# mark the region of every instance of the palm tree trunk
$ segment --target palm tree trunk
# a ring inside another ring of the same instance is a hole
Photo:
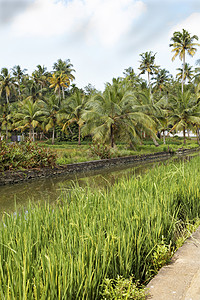
[[[61,98],[60,87],[59,89],[59,107],[61,103]]]
[[[6,140],[8,140],[8,127],[6,122]]]
[[[32,141],[35,141],[35,138],[34,127],[32,127]]]
[[[159,145],[155,138],[153,137],[151,137],[153,142],[154,142],[154,144],[157,148]]]
[[[163,144],[166,144],[165,134],[165,130],[163,130]]]
[[[183,134],[184,140],[184,144],[186,144],[186,140],[185,127],[183,127]]]
[[[111,141],[111,146],[113,149],[114,145],[114,133],[112,124],[110,129]]]
[[[79,130],[78,141],[78,145],[81,145],[81,129],[79,124]]]
[[[184,51],[183,58],[183,64],[182,77],[182,92],[183,94],[184,86],[184,81],[185,67],[185,53]]]
[[[151,90],[150,79],[150,74],[151,73],[147,72],[148,76],[148,84],[150,92],[151,94]]]
[[[198,145],[200,145],[199,131],[199,129],[198,127],[196,131],[197,141]]]
[[[63,99],[65,99],[64,88],[63,86],[62,89]]]
[[[8,105],[9,103],[9,99],[7,93],[6,94],[6,99]]]
[[[54,145],[55,139],[55,126],[53,126],[52,139],[52,145]]]
[[[18,79],[18,89],[19,97],[21,95],[20,86],[20,81]]]

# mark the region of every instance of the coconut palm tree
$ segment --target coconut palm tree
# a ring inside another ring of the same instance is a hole
[[[184,143],[185,144],[186,142],[186,138],[185,133],[186,133],[186,129],[191,128],[199,127],[200,125],[200,99],[194,95],[193,96],[189,90],[187,91],[182,91],[176,96],[177,95],[172,95],[170,100],[169,103],[169,122],[172,126],[170,132],[174,130],[179,131],[183,131]]]
[[[48,76],[50,76],[50,74],[51,73],[47,72],[47,68],[45,66],[37,65],[37,69],[32,73],[32,77],[36,84],[40,85],[40,89],[44,88],[44,87],[48,86]]]
[[[149,128],[149,130],[153,129],[154,122],[149,116],[142,112],[138,110],[138,106],[135,106],[136,98],[133,92],[128,89],[126,85],[118,79],[114,79],[112,84],[107,84],[104,93],[93,96],[88,103],[86,111],[82,117],[86,123],[83,128],[83,134],[92,133],[94,140],[99,140],[102,142],[109,142],[113,148],[117,137],[131,140],[131,138],[139,138],[141,126],[144,128]]]
[[[183,68],[178,68],[176,69],[180,72],[176,74],[176,78],[179,80],[182,80],[183,78],[183,81],[184,85],[187,79],[189,82],[193,79],[194,73],[193,68],[192,70],[192,66],[191,66],[187,63],[185,63],[184,78],[183,77]]]
[[[200,64],[200,59],[198,59],[195,64],[197,65],[197,66],[194,71],[195,73],[194,77],[193,78],[195,84],[199,84],[200,82],[200,66],[199,68]]]
[[[24,73],[28,70],[27,69],[23,69],[23,71],[19,65],[15,65],[12,69],[12,73],[16,80],[18,84],[18,93],[20,97],[21,93],[21,85],[23,77],[27,74]]]
[[[132,88],[136,88],[141,85],[142,80],[141,79],[134,71],[135,70],[131,67],[130,67],[126,69],[125,69],[123,73],[125,77],[125,79],[129,82],[132,87]]]
[[[14,126],[16,130],[20,130],[22,131],[26,129],[27,128],[29,128],[29,138],[33,140],[34,142],[35,138],[35,129],[42,120],[43,113],[42,108],[38,101],[35,101],[35,102],[31,99],[25,99],[25,100],[19,103],[18,106],[18,111],[15,115],[15,122]]]
[[[47,90],[44,88],[40,89],[40,85],[35,81],[32,79],[28,79],[25,88],[24,87],[23,92],[26,97],[34,102],[35,102],[39,100],[43,100],[43,93]]]
[[[165,88],[167,83],[169,83],[172,77],[172,76],[169,72],[169,71],[165,69],[160,69],[159,67],[158,72],[154,78],[153,76],[153,86],[155,89],[160,91],[160,96],[161,94],[161,93],[164,89]]]
[[[58,59],[56,63],[55,62],[53,66],[53,70],[54,70],[58,73],[62,73],[67,75],[70,81],[73,81],[75,78],[73,74],[71,73],[76,71],[73,68],[72,70],[73,64],[71,64],[70,59],[68,59],[64,61],[62,59]]]
[[[6,140],[8,139],[8,135],[10,128],[11,130],[12,122],[12,117],[10,113],[11,111],[10,104],[6,104],[8,103],[0,105],[0,119],[1,129],[4,130],[5,130],[6,136]]]
[[[74,123],[78,124],[78,145],[82,144],[81,143],[81,129],[84,124],[83,118],[82,117],[83,113],[84,113],[88,98],[84,95],[83,91],[77,88],[76,88],[72,96],[65,100],[62,105],[59,115],[60,116],[60,120],[63,124],[63,131],[67,127]]]
[[[200,46],[200,44],[194,42],[194,40],[198,40],[198,36],[196,35],[191,36],[189,32],[187,30],[183,29],[182,32],[178,31],[177,31],[173,33],[173,37],[171,39],[172,43],[168,46],[173,47],[172,51],[174,54],[172,58],[172,60],[173,62],[178,55],[180,59],[183,63],[182,74],[182,94],[183,92],[184,80],[185,76],[184,73],[185,73],[186,53],[193,57],[196,52],[197,51],[196,46]]]
[[[147,89],[137,93],[137,109],[150,117],[154,122],[155,126],[155,130],[159,131],[158,130],[158,129],[160,126],[160,119],[162,119],[163,115],[163,113],[159,101],[155,101],[154,98],[154,96],[149,89]],[[156,136],[155,135],[153,131],[153,133],[147,129],[146,128],[146,133],[150,136],[153,141],[155,145],[155,146],[159,146],[159,145],[156,140]]]
[[[156,74],[158,71],[159,66],[155,65],[155,60],[156,52],[154,55],[152,51],[149,52],[147,52],[140,54],[141,58],[139,70],[141,70],[140,74],[138,75],[145,74],[147,71],[148,79],[148,85],[151,90],[150,79],[150,75]]]
[[[60,101],[61,101],[61,88],[62,90],[63,100],[65,97],[64,92],[64,88],[65,88],[69,87],[70,83],[70,81],[68,75],[65,74],[61,72],[62,73],[53,73],[51,77],[49,77],[50,86],[48,87],[53,88],[54,88],[54,92],[57,93],[58,93]]]
[[[54,144],[55,140],[55,127],[57,123],[59,108],[60,110],[59,104],[59,100],[57,96],[55,95],[53,95],[45,99],[45,101],[41,101],[39,102],[42,108],[42,113],[45,118],[44,119],[44,123],[46,123],[45,127],[46,131],[50,131],[48,130],[52,129],[52,144]]]
[[[15,93],[15,89],[17,85],[12,77],[11,77],[7,68],[3,68],[1,69],[0,80],[0,98],[4,92],[5,96],[6,96],[6,103],[9,104],[9,100],[11,95],[11,93]]]

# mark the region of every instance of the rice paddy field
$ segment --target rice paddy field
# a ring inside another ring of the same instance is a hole
[[[61,200],[53,205],[38,205],[30,204],[26,210],[17,212],[13,214],[4,213],[0,226],[0,299],[104,299],[144,299],[143,295],[129,297],[121,292],[121,296],[117,298],[110,291],[115,289],[115,279],[120,278],[135,280],[139,285],[145,285],[158,270],[169,258],[190,230],[199,223],[200,207],[200,193],[199,189],[200,175],[200,157],[195,157],[191,161],[162,165],[150,170],[146,175],[129,178],[123,178],[108,189],[99,190],[88,187],[83,188],[76,186],[71,190],[63,190]],[[132,285],[128,285],[129,292]],[[110,282],[111,289],[107,288]]]

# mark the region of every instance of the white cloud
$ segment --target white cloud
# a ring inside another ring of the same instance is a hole
[[[200,39],[200,13],[193,13],[187,18],[172,28],[170,32],[170,36],[172,36],[174,31],[182,31],[182,29],[184,29],[188,31],[192,35],[197,35]]]
[[[145,11],[146,7],[142,1],[134,0],[72,0],[68,2],[49,0],[35,0],[22,14],[16,16],[12,24],[12,28],[15,35],[23,37],[24,36],[42,37],[46,38],[65,35],[70,36],[77,32],[81,33],[88,43],[93,43],[99,40],[104,46],[111,46],[118,42],[120,38],[130,30],[133,22]]]

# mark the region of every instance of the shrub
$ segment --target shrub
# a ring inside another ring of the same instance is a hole
[[[37,168],[46,167],[51,167],[55,166],[56,159],[56,155],[48,149],[43,148],[39,146],[35,143],[34,143],[30,141],[20,144],[15,143],[9,144],[2,142],[0,144],[0,171],[10,170],[23,169]]]
[[[112,157],[111,150],[111,148],[107,145],[103,143],[103,144],[95,142],[94,142],[88,146],[90,146],[90,148],[92,155],[96,155],[101,159],[108,159]]]
[[[106,278],[103,285],[104,289],[102,294],[103,298],[103,299],[110,300],[114,300],[119,299],[117,300],[130,299],[139,300],[146,299],[146,294],[144,289],[139,289],[137,285],[137,282],[133,282],[133,277],[128,278],[130,279],[125,279],[121,276],[118,275],[117,279],[115,280]]]

